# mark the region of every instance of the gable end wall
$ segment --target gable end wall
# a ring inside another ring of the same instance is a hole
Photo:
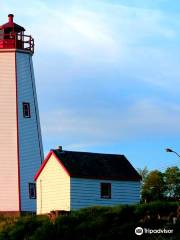
[[[49,159],[36,181],[37,195],[37,214],[43,214],[48,213],[54,210],[64,210],[69,211],[70,209],[70,178],[53,154],[52,154]]]

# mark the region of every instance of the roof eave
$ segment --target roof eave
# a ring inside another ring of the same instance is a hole
[[[34,181],[36,181],[46,165],[52,155],[53,155],[58,162],[67,174],[69,177],[70,175],[70,174],[63,164],[60,160],[56,155],[53,150],[51,150],[46,157],[42,164],[37,172],[34,177]]]
[[[139,182],[142,180],[139,178],[133,178],[129,179],[114,177],[105,177],[101,176],[103,177],[89,176],[71,175],[71,178],[75,178],[86,179],[103,180],[116,181],[122,181]]]

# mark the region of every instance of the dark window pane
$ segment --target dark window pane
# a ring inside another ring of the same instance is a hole
[[[111,198],[111,183],[101,183],[101,198]]]
[[[23,106],[23,117],[26,118],[30,118],[31,117],[30,108],[30,103],[25,102],[27,103],[25,103],[24,101]]]
[[[35,183],[29,183],[29,198],[32,199],[36,199],[36,187]]]

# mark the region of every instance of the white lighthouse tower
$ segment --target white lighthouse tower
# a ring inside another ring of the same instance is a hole
[[[9,14],[9,21],[0,27],[0,214],[3,213],[18,214],[21,212],[36,212],[36,192],[34,180],[34,175],[41,164],[43,157],[43,151],[39,117],[36,93],[32,60],[32,56],[34,52],[34,41],[32,37],[24,34],[25,29],[13,22],[13,15]]]

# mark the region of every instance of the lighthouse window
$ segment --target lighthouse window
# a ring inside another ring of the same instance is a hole
[[[29,198],[32,199],[36,199],[36,184],[34,183],[29,183]]]
[[[30,103],[24,102],[23,102],[23,117],[26,118],[30,118],[31,117],[30,108]]]

